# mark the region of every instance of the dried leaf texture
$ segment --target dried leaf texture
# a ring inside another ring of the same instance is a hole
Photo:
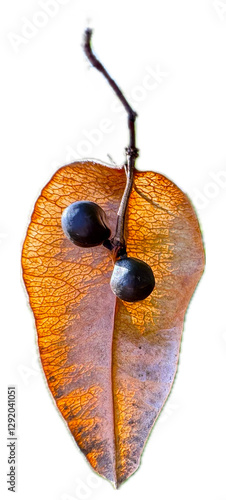
[[[109,286],[113,265],[110,254],[102,246],[86,249],[77,247],[66,238],[61,227],[61,215],[64,208],[74,201],[85,199],[96,202],[106,211],[113,234],[115,229],[117,211],[125,185],[125,171],[88,161],[75,163],[59,169],[44,189],[37,200],[24,244],[22,258],[23,274],[36,322],[41,360],[50,390],[78,445],[96,471],[118,486],[138,468],[142,450],[152,427],[169,393],[176,373],[185,311],[204,268],[204,253],[198,221],[188,198],[170,181],[162,175],[151,172],[137,172],[127,211],[126,232],[128,255],[144,260],[152,267],[157,282],[154,291],[146,300],[136,303],[127,303],[115,298]]]

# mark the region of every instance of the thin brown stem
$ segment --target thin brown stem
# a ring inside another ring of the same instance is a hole
[[[123,254],[126,254],[126,248],[124,236],[125,217],[128,203],[133,183],[133,178],[135,163],[135,161],[138,155],[138,149],[136,148],[135,125],[137,114],[131,107],[120,89],[116,83],[111,77],[102,64],[93,53],[91,45],[92,30],[88,28],[85,32],[84,37],[84,49],[85,53],[93,67],[94,67],[103,74],[121,102],[126,110],[128,117],[129,141],[129,147],[126,148],[126,162],[125,166],[126,178],[126,185],[119,208],[117,216],[116,230],[115,235],[110,241],[107,241],[103,244],[115,254],[115,258]]]
[[[108,81],[110,85],[113,89],[120,100],[124,106],[128,114],[130,119],[135,121],[135,119],[137,115],[136,113],[131,107],[116,83],[111,77],[102,64],[96,57],[93,52],[91,46],[92,31],[89,27],[85,30],[84,39],[84,51],[86,55],[93,67],[94,67],[103,74]]]
[[[126,212],[130,195],[132,189],[134,172],[135,160],[137,156],[137,152],[136,148],[132,149],[133,148],[126,148],[127,159],[125,167],[126,177],[126,185],[121,201],[117,215],[117,219],[116,230],[113,240],[125,246],[124,231],[125,220]]]

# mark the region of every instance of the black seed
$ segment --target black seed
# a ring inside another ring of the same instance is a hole
[[[139,259],[126,257],[121,257],[115,264],[110,283],[112,290],[115,294],[118,297],[122,300],[129,302],[134,302],[142,300],[148,297],[153,290],[155,285],[155,281],[153,273],[151,267],[147,264]]]
[[[67,237],[76,245],[82,247],[93,247],[102,244],[110,235],[110,230],[106,224],[106,215],[104,211],[100,206],[93,202],[87,201],[79,201],[71,204],[65,209],[62,215],[62,227]]]

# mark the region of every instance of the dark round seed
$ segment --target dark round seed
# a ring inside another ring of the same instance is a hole
[[[130,257],[123,257],[116,261],[114,267],[110,283],[112,290],[116,296],[122,300],[129,302],[134,302],[142,300],[148,297],[154,289],[155,283],[153,272],[150,266],[141,260]]]
[[[106,224],[106,215],[103,209],[95,203],[90,201],[79,201],[71,204],[63,212],[61,221],[63,230],[67,237],[75,244],[81,247],[93,247],[102,244],[110,235],[110,230]]]

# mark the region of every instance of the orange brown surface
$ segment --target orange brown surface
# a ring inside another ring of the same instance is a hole
[[[109,286],[113,265],[110,253],[103,246],[85,249],[76,246],[66,238],[61,227],[61,215],[64,208],[74,201],[87,200],[96,202],[106,211],[113,234],[116,222],[116,215],[125,184],[125,175],[123,169],[112,168],[90,161],[74,163],[58,170],[44,189],[37,200],[24,244],[22,257],[23,275],[36,323],[41,360],[50,390],[77,443],[95,470],[118,486],[137,469],[144,444],[157,417],[170,391],[177,367],[184,316],[190,299],[203,271],[204,263],[204,253],[198,221],[188,198],[169,180],[157,173],[136,171],[134,185],[127,210],[126,235],[128,256],[133,256],[143,260],[151,266],[155,275],[156,285],[152,294],[142,302],[128,303],[116,299]]]

